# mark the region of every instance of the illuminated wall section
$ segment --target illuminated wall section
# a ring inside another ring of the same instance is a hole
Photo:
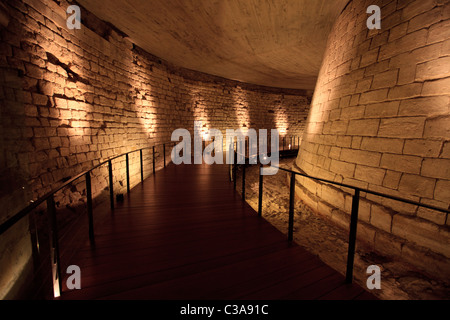
[[[295,168],[314,176],[446,208],[450,203],[450,8],[449,1],[376,1],[352,0],[338,18],[329,38]],[[375,249],[385,254],[400,257],[432,273],[449,276],[450,240],[448,215],[441,212],[428,210],[365,194],[360,207],[358,236]],[[343,227],[348,228],[351,197],[347,190],[298,178],[297,183],[297,194],[315,210]],[[369,30],[366,25],[368,5],[378,5],[381,9],[381,29]]]

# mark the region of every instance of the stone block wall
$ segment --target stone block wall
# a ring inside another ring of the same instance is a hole
[[[205,129],[215,128],[223,131],[244,127],[258,129],[279,129],[283,135],[302,135],[311,98],[306,91],[262,87],[224,79],[180,68],[151,55],[135,46],[127,36],[82,8],[82,29],[69,30],[66,25],[66,8],[74,2],[47,0],[6,0],[1,7],[2,19],[0,29],[0,98],[1,102],[0,135],[0,157],[1,189],[0,204],[4,209],[0,215],[0,223],[27,205],[30,200],[39,198],[68,179],[115,155],[169,141],[173,130],[180,128],[193,130],[194,120],[204,121]],[[82,179],[66,190],[56,195],[56,201],[59,208],[67,206],[77,207],[85,204],[84,180]],[[93,190],[96,197],[106,193],[108,185],[107,168],[103,167],[93,171]],[[116,192],[123,192],[126,187],[124,157],[113,161]],[[130,156],[132,186],[140,181],[139,153]],[[149,149],[144,152],[145,176],[151,174],[153,151]],[[156,147],[157,168],[162,167],[162,147]],[[166,148],[166,158],[170,160],[170,148]]]
[[[340,15],[331,33],[315,90],[301,148],[295,167],[311,175],[444,208],[449,208],[450,196],[450,0],[380,0],[374,1],[352,0]],[[384,254],[399,256],[435,274],[449,276],[450,239],[448,214],[423,208],[364,193],[360,211],[359,237]],[[347,229],[348,225],[352,191],[298,177],[297,193],[313,208]],[[366,22],[370,15],[365,12],[369,5],[378,5],[381,9],[381,29],[367,29]]]

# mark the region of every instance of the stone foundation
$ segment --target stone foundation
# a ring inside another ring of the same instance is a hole
[[[446,209],[450,203],[450,156],[448,152],[450,141],[449,121],[450,117],[450,81],[448,69],[450,36],[450,2],[433,0],[417,1],[402,0],[380,1],[352,0],[342,12],[331,32],[312,102],[311,109],[295,168],[313,176],[432,205]],[[450,239],[448,214],[423,208],[368,194],[363,196],[360,206],[359,236],[380,252],[400,256],[432,273],[449,277]],[[348,229],[352,192],[326,184],[318,183],[298,177],[297,194],[313,208]],[[381,30],[366,28],[367,15],[366,10],[369,5],[378,5],[381,10]]]

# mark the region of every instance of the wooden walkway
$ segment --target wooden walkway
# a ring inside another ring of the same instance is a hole
[[[106,299],[207,300],[262,299],[266,300],[289,299],[374,299],[372,295],[356,285],[345,285],[343,276],[297,245],[288,243],[286,236],[254,212],[233,189],[233,184],[229,182],[228,165],[169,165],[133,189],[122,204],[118,205],[109,219],[96,230],[96,244],[93,248],[87,242],[77,253],[71,263],[81,267],[81,290],[67,290],[64,285],[61,299]]]

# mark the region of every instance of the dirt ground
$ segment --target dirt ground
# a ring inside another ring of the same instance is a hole
[[[354,281],[365,288],[367,279],[371,275],[366,273],[368,265],[378,265],[381,270],[381,289],[374,289],[370,291],[382,300],[445,300],[450,298],[450,285],[441,281],[427,277],[419,272],[410,265],[384,257],[357,244],[355,259]],[[295,206],[294,229],[294,241],[298,244],[317,256],[327,264],[345,275],[347,252],[348,232],[340,228],[316,214],[296,197]],[[276,175],[264,177],[263,201],[263,217],[282,232],[287,234],[288,224],[289,192],[287,173],[279,170]],[[257,212],[258,206],[258,199],[259,183],[257,166],[248,166],[246,170],[246,200]],[[290,168],[294,159],[280,159],[280,165]],[[237,190],[241,194],[241,175],[239,169],[237,177]]]

